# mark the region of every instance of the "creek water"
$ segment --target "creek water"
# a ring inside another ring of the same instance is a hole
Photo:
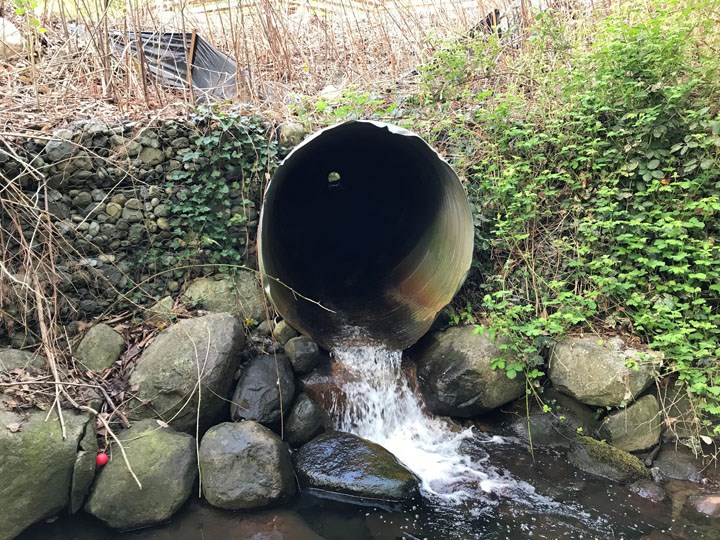
[[[64,517],[54,522],[36,525],[21,535],[20,540],[89,540],[93,539],[182,540],[375,540],[576,539],[700,539],[717,540],[720,535],[717,525],[686,522],[680,515],[681,498],[671,496],[655,503],[630,488],[587,475],[569,465],[562,450],[537,448],[531,455],[525,442],[506,429],[503,417],[484,419],[483,426],[463,425],[427,414],[403,367],[403,354],[378,347],[359,346],[340,349],[333,354],[343,372],[342,397],[334,403],[334,427],[365,437],[387,448],[421,479],[421,497],[405,505],[361,506],[300,494],[284,507],[254,512],[230,512],[213,509],[195,498],[167,525],[123,533],[114,532],[88,516]],[[681,496],[688,486],[680,481],[665,486],[668,493]]]

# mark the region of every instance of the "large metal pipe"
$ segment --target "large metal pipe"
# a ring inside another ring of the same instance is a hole
[[[396,126],[371,121],[352,121],[324,129],[305,140],[290,153],[274,174],[265,193],[258,239],[260,268],[267,291],[277,310],[287,322],[328,349],[334,349],[355,338],[402,350],[416,342],[430,327],[437,313],[452,300],[471,266],[474,230],[466,193],[453,169],[418,135]]]

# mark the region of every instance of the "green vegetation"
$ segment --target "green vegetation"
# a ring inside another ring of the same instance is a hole
[[[649,347],[665,353],[664,375],[674,374],[687,384],[707,420],[720,413],[720,94],[716,3],[675,0],[628,4],[606,18],[585,23],[559,12],[542,13],[520,49],[505,48],[495,35],[440,44],[436,56],[420,70],[421,86],[411,102],[381,100],[361,93],[347,93],[334,104],[323,103],[321,109],[306,106],[315,122],[322,111],[328,123],[362,115],[399,123],[423,134],[448,157],[462,174],[476,212],[476,267],[458,302],[455,323],[482,321],[476,330],[511,337],[511,348],[525,359],[525,366],[497,364],[513,377],[523,370],[531,381],[543,376],[543,349],[550,340],[573,331],[613,331],[640,336]]]

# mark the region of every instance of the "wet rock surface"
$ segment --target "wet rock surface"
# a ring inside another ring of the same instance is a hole
[[[232,420],[252,420],[267,424],[278,422],[283,414],[288,414],[295,392],[295,383],[289,359],[283,355],[267,355],[252,359],[245,367],[232,397],[231,416]]]
[[[294,493],[296,486],[291,459],[287,449],[281,439],[268,429],[255,422],[246,421],[237,423],[230,422],[217,425],[210,429],[202,439],[199,456],[203,493],[208,502],[217,507],[234,510],[255,508],[265,506],[286,499]]]
[[[549,377],[555,388],[588,405],[617,407],[630,402],[642,393],[652,382],[654,353],[642,352],[629,347],[619,338],[602,339],[596,336],[590,337],[572,337],[555,345],[550,356]],[[627,367],[627,362],[637,362],[638,370]]]
[[[640,479],[648,479],[650,475],[649,471],[639,459],[631,454],[600,441],[587,437],[579,437],[574,447],[568,455],[568,461],[575,466],[584,471],[613,481],[625,483]]]
[[[284,350],[286,354],[290,359],[295,373],[302,375],[309,373],[317,366],[321,358],[321,354],[318,345],[310,338],[303,336],[290,338],[285,344]]]
[[[393,455],[381,446],[351,434],[342,432],[329,432],[318,437],[301,448],[295,456],[296,473],[302,487],[311,488],[325,492],[379,500],[398,501],[408,500],[418,495],[418,478],[402,465]]]
[[[130,411],[131,418],[161,418],[179,431],[194,431],[197,419],[198,395],[197,386],[199,374],[202,378],[199,420],[202,430],[215,422],[226,405],[225,399],[229,395],[245,338],[244,330],[235,317],[229,314],[212,314],[182,321],[161,332],[142,354],[130,378],[130,384],[137,388],[136,399]]]
[[[0,538],[5,539],[13,538],[36,521],[52,516],[68,506],[75,470],[83,466],[78,464],[78,448],[87,430],[94,438],[94,427],[88,415],[65,411],[64,416],[66,435],[64,439],[60,422],[54,412],[46,422],[48,412],[36,410],[23,415],[5,411],[0,406],[0,485]],[[89,486],[76,483],[77,492]],[[4,396],[0,393],[0,402]]]
[[[428,406],[434,413],[444,415],[467,417],[487,412],[512,401],[524,393],[525,387],[524,381],[519,379],[512,380],[507,377],[504,370],[491,368],[491,362],[497,358],[507,356],[508,353],[499,349],[500,342],[491,343],[487,335],[476,335],[471,327],[457,327],[442,333],[436,333],[422,346],[417,349],[417,374],[420,388]]]
[[[125,452],[135,474],[142,485],[142,489],[137,485],[126,465],[117,446],[112,449],[112,460],[103,467],[96,480],[83,510],[114,528],[123,530],[162,523],[170,518],[188,498],[197,475],[195,441],[192,436],[161,427],[154,420],[145,420],[136,423],[129,429],[121,432],[118,436],[123,444]]]
[[[286,439],[292,446],[300,446],[308,442],[323,431],[325,427],[322,413],[320,409],[307,394],[301,393],[296,399],[286,423],[285,428],[285,433]]]

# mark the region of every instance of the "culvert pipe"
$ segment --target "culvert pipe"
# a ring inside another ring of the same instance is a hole
[[[453,169],[418,135],[393,125],[368,121],[350,121],[321,130],[296,147],[279,166],[268,184],[261,213],[258,240],[259,263],[264,285],[277,311],[291,325],[330,351],[359,339],[366,343],[384,344],[391,349],[403,349],[415,343],[428,330],[439,311],[452,300],[471,266],[474,234],[472,216],[465,191]]]

